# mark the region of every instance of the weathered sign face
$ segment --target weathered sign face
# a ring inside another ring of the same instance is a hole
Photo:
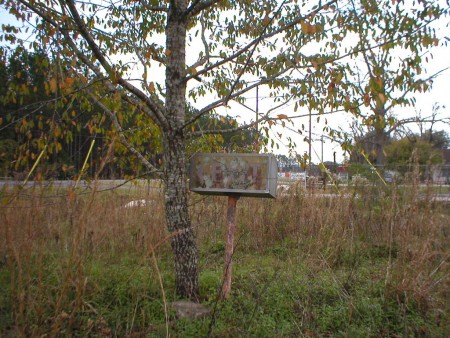
[[[277,164],[275,156],[271,154],[203,154],[199,153],[194,156],[191,162],[190,179],[190,190],[201,194],[222,195],[238,194],[242,196],[265,197],[276,198],[277,174]]]

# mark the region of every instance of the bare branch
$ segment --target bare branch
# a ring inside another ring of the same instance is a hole
[[[163,113],[163,109],[159,103],[153,100],[140,90],[127,81],[110,65],[90,34],[84,22],[80,16],[77,10],[73,0],[68,0],[67,3],[73,19],[81,34],[88,44],[91,50],[99,61],[102,66],[108,73],[111,78],[145,103],[154,113],[156,118],[161,125],[167,125],[167,121]]]
[[[221,1],[222,0],[209,0],[205,1],[199,0],[195,0],[189,7],[186,12],[186,15],[195,16],[201,12],[202,11],[208,8]]]
[[[262,40],[260,38],[254,45],[249,55],[248,55],[244,66],[238,75],[231,87],[229,91],[229,93],[224,100],[224,104],[226,105],[227,104],[237,85],[240,79],[247,69],[254,53],[257,47]],[[286,1],[286,0],[280,4],[280,5],[278,9],[266,24],[265,24],[261,33],[261,37],[267,29],[270,24],[272,24],[272,23],[276,16],[278,16]]]
[[[153,6],[149,4],[147,0],[140,0],[140,3],[148,10],[154,12],[168,12],[168,8],[164,6]]]
[[[244,53],[249,50],[254,46],[260,43],[262,40],[267,39],[287,30],[295,26],[304,20],[315,15],[319,12],[325,7],[329,6],[337,2],[337,0],[332,0],[320,6],[319,6],[313,11],[309,13],[305,16],[300,16],[298,17],[290,23],[280,27],[272,32],[265,34],[260,35],[259,37],[253,40],[246,45],[242,48],[231,55],[219,61],[214,64],[203,69],[198,71],[195,75],[200,76],[205,73],[220,66],[233,60]],[[194,75],[191,75],[186,77],[186,81],[188,81],[194,77]]]
[[[162,172],[153,165],[138,151],[129,143],[124,134],[124,132],[116,116],[116,114],[103,104],[90,90],[86,90],[88,95],[94,104],[95,104],[108,115],[113,124],[117,130],[121,139],[123,145],[131,152],[144,164],[147,169],[153,172]]]
[[[228,99],[233,99],[243,94],[260,85],[268,83],[274,80],[279,76],[291,70],[290,68],[285,68],[273,76],[269,78],[264,78],[250,85],[243,89],[232,94]],[[203,115],[208,113],[216,108],[224,105],[226,98],[222,98],[208,105],[196,113],[193,117],[183,124],[180,129],[183,129],[194,122],[198,119]]]
[[[271,113],[275,110],[280,108],[288,103],[290,99],[288,101],[284,102],[277,106],[270,109],[260,118],[259,118],[254,122],[249,123],[239,127],[219,130],[211,130],[199,131],[188,134],[188,137],[202,136],[208,134],[214,134],[227,133],[234,132],[247,129],[259,124],[261,122],[276,120],[280,120],[280,118],[271,118],[269,117]],[[239,102],[238,103],[242,105],[248,109],[252,110],[252,109],[243,104]]]
[[[205,56],[199,59],[197,62],[190,66],[190,68],[196,68],[202,65],[210,59],[210,52],[209,47],[206,40],[205,33],[206,28],[205,27],[204,19],[202,18],[200,18],[201,28],[201,40],[204,46],[205,50]],[[193,76],[193,77],[197,76],[198,77],[197,75]]]
[[[446,124],[450,124],[450,118],[446,118],[436,119],[436,116],[432,115],[427,117],[422,118],[418,116],[405,119],[399,120],[385,132],[388,134],[390,134],[395,131],[402,126],[412,123],[433,123],[440,122]]]

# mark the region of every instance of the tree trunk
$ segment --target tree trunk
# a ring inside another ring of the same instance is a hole
[[[383,166],[385,163],[385,153],[384,148],[386,144],[387,140],[387,136],[385,130],[381,128],[376,128],[375,131],[375,137],[374,141],[375,145],[375,149],[376,159],[375,164],[378,166]]]
[[[165,196],[166,218],[168,230],[173,236],[171,242],[174,255],[177,294],[182,297],[196,300],[198,295],[198,252],[188,212],[187,201],[187,185],[185,151],[185,137],[182,127],[185,121],[186,107],[186,87],[185,74],[186,62],[185,58],[186,44],[187,19],[186,14],[187,0],[175,0],[170,2],[166,33],[166,106],[165,116],[169,126],[163,130],[164,160],[164,175],[166,186]]]
[[[375,153],[376,157],[375,164],[379,166],[384,166],[386,157],[384,149],[388,138],[385,128],[386,128],[386,123],[387,113],[384,100],[380,99],[385,97],[385,93],[384,90],[376,94],[376,103],[375,114],[376,118],[374,128],[375,126],[375,137],[374,141],[375,145]]]
[[[188,212],[187,199],[187,189],[184,139],[182,135],[175,135],[168,133],[164,135],[165,154],[164,155],[166,188],[165,197],[165,206],[167,227],[169,231],[173,235],[171,242],[174,258],[176,278],[176,291],[179,296],[197,301],[198,291],[198,255],[196,243]]]

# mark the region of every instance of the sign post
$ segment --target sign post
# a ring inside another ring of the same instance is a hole
[[[234,235],[236,224],[236,205],[240,195],[229,195],[228,198],[227,221],[227,230],[226,239],[224,267],[224,273],[223,284],[221,292],[221,298],[224,299],[228,298],[231,289],[232,269],[232,261],[234,250]]]
[[[234,250],[234,234],[236,226],[236,208],[237,200],[242,196],[253,197],[276,198],[277,178],[277,164],[275,156],[268,154],[202,154],[198,153],[191,159],[190,182],[190,190],[199,194],[228,196],[227,223],[227,231],[226,238],[224,275],[221,293],[221,299],[227,299],[231,290],[232,270],[232,261]]]

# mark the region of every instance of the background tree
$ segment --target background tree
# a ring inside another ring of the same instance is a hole
[[[241,130],[237,130],[237,128],[242,127],[237,121],[236,119],[230,116],[223,116],[215,114],[201,116],[191,127],[191,132],[200,133],[205,130],[206,134],[204,137],[195,137],[188,141],[187,152],[189,156],[196,152],[250,152],[255,149],[256,131],[254,128],[245,128]],[[216,133],[210,133],[211,129],[217,131]],[[263,135],[259,135],[259,139],[264,139]]]
[[[396,108],[400,106],[413,106],[415,102],[415,94],[426,92],[432,84],[433,80],[438,74],[424,76],[423,71],[425,64],[432,59],[431,47],[437,46],[439,42],[433,25],[440,16],[448,14],[449,6],[439,1],[420,1],[412,3],[407,1],[384,1],[366,0],[360,2],[352,1],[353,10],[348,14],[352,18],[349,29],[350,36],[357,38],[358,42],[357,50],[354,60],[347,65],[346,80],[351,83],[346,91],[347,96],[343,105],[346,109],[355,114],[356,118],[368,129],[356,142],[364,141],[362,147],[371,158],[372,163],[382,166],[385,162],[385,153],[384,148],[394,132],[406,123],[415,122],[415,119],[406,119],[395,115]],[[337,41],[341,40],[346,43],[345,37],[337,36]],[[370,48],[375,45],[380,48]]]
[[[386,146],[386,154],[387,164],[393,166],[408,166],[413,164],[424,165],[431,165],[443,163],[443,155],[441,150],[433,147],[433,144],[420,138],[416,136],[417,137],[407,137],[393,141]]]
[[[53,138],[56,145],[44,153],[48,164],[39,166],[40,174],[47,179],[52,177],[65,178],[73,176],[80,171],[86,156],[90,156],[88,175],[93,177],[101,166],[103,171],[98,174],[102,177],[114,178],[118,176],[124,178],[137,176],[145,170],[140,162],[118,140],[118,134],[108,126],[108,122],[100,111],[95,112],[95,107],[81,103],[80,98],[75,96],[66,107],[55,107],[54,94],[49,85],[53,83],[51,68],[56,62],[43,52],[31,52],[19,47],[9,53],[0,64],[0,71],[3,81],[0,85],[0,127],[2,131],[0,135],[0,165],[3,177],[11,176],[12,172],[18,173],[26,171],[32,165],[38,153],[43,150],[38,140]],[[198,131],[216,129],[221,132],[204,138],[194,138],[188,145],[188,154],[199,151],[208,152],[231,151],[249,152],[254,148],[254,129],[247,129],[225,133],[240,126],[233,117],[216,115],[201,116],[192,127],[192,131]],[[133,111],[129,104],[122,102],[118,116],[124,131],[137,149],[146,156],[153,165],[158,166],[161,158],[161,136],[157,127],[141,112]],[[90,120],[93,115],[98,115],[99,124],[96,128]],[[92,139],[96,141],[93,152],[88,154]],[[58,127],[57,132],[51,135],[51,129]],[[60,110],[65,111],[61,117]]]
[[[72,92],[73,78],[66,78],[65,83],[59,83],[58,68],[67,69],[57,60],[53,59],[43,51],[31,52],[19,47],[4,55],[0,66],[3,77],[0,86],[0,127],[2,132],[0,136],[1,148],[0,159],[4,176],[10,176],[12,172],[18,173],[25,172],[31,167],[39,154],[43,151],[45,160],[39,167],[39,174],[46,178],[66,178],[80,171],[93,139],[96,143],[90,156],[88,173],[93,175],[101,165],[109,176],[118,170],[131,175],[130,169],[137,173],[141,169],[135,158],[128,157],[129,151],[116,142],[114,147],[109,146],[113,139],[117,139],[117,135],[109,126],[110,122],[105,119],[104,112],[100,111],[82,96],[67,95],[67,86]],[[132,134],[135,140],[135,145],[148,155],[158,153],[158,131],[148,123],[148,119],[143,119],[142,113],[131,111],[130,106],[123,103],[119,117],[128,133]],[[109,148],[110,165],[104,162]],[[154,147],[147,147],[150,142]]]
[[[445,131],[444,130],[438,131],[433,132],[432,130],[427,130],[426,132],[420,135],[420,139],[424,141],[428,142],[434,147],[432,148],[440,149],[444,149],[449,148],[450,144],[450,138],[449,134]]]

